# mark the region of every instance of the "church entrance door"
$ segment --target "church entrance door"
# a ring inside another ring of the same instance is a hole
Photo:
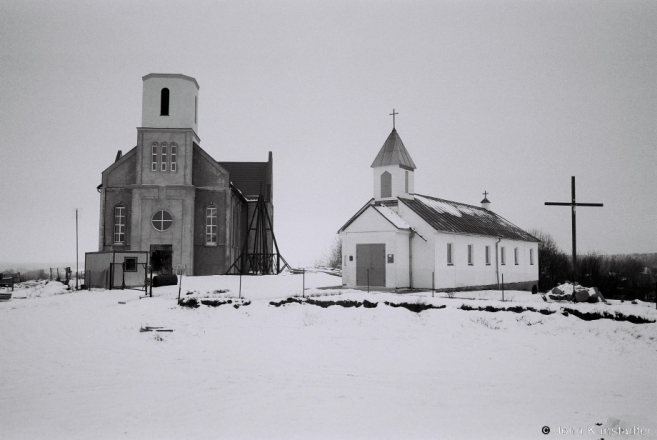
[[[150,245],[150,249],[151,253],[150,259],[153,272],[156,272],[160,274],[172,274],[172,245]]]
[[[357,286],[376,286],[385,287],[386,283],[385,270],[385,244],[357,244],[356,255],[357,277]]]

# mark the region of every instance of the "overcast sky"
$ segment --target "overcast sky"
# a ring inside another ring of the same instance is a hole
[[[524,229],[538,228],[553,235],[564,251],[570,252],[570,208],[544,206],[545,201],[570,201],[570,176],[577,176],[577,201],[604,203],[605,207],[578,209],[578,251],[610,253],[657,252],[657,86],[657,1],[363,1],[95,2],[0,0],[0,144],[1,152],[0,263],[75,262],[75,207],[80,208],[80,253],[97,251],[99,196],[96,190],[103,170],[113,163],[117,151],[134,148],[141,119],[142,76],[151,73],[181,73],[196,78],[199,84],[199,134],[202,148],[218,161],[265,161],[270,150],[274,159],[275,231],[282,255],[294,266],[310,265],[327,250],[337,230],[372,196],[372,162],[392,128],[391,109],[397,110],[396,127],[416,165],[415,190],[421,194],[477,205],[487,190],[495,212]]]

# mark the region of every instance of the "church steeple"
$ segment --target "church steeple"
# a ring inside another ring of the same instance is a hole
[[[416,167],[412,159],[395,128],[392,131],[384,143],[372,164],[374,181],[374,198],[377,200],[392,200],[398,197],[412,198],[414,191],[414,171]]]
[[[396,165],[409,170],[414,170],[416,167],[410,155],[404,145],[395,128],[394,128],[383,145],[371,166],[372,168],[391,165]]]

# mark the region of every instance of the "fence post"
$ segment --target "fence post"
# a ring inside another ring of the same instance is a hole
[[[367,272],[367,290],[368,294],[370,290],[370,286],[369,273],[370,271],[368,267]]]
[[[241,296],[242,280],[242,271],[240,270],[239,287],[239,297],[241,300]]]
[[[302,271],[303,284],[302,287],[302,297],[305,298],[305,268],[303,268]]]
[[[153,271],[152,266],[153,265],[149,266],[150,272],[150,297],[152,298],[153,280]]]
[[[432,298],[434,297],[435,289],[435,272],[432,272]]]
[[[504,303],[504,276],[502,273],[502,300]]]

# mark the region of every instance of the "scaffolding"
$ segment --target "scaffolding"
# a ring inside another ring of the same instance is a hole
[[[256,203],[255,208],[245,235],[246,235],[240,254],[227,271],[226,274],[261,275],[279,274],[286,268],[291,269],[286,260],[281,256],[273,230],[272,224],[263,195],[260,194]],[[270,233],[273,249],[270,249],[269,238]],[[249,246],[250,238],[253,237],[252,246]]]

